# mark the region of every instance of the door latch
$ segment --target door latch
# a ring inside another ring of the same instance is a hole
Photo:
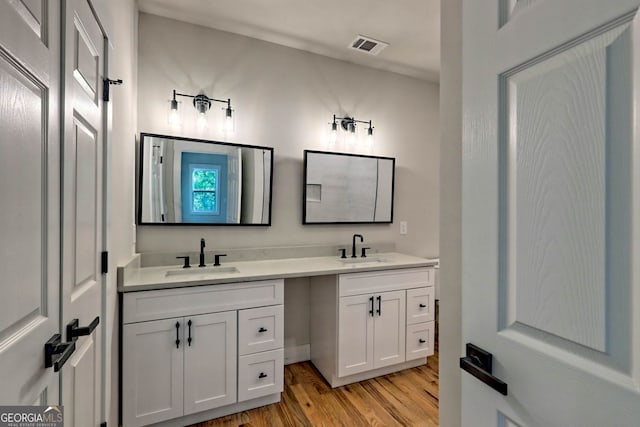
[[[58,372],[63,366],[75,350],[76,346],[75,341],[67,342],[61,342],[61,334],[54,334],[44,345],[45,368],[54,367],[54,372]]]

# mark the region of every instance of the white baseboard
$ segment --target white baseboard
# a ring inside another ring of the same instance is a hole
[[[288,347],[284,348],[284,364],[286,365],[306,361],[310,360],[310,344],[305,344],[292,347]]]

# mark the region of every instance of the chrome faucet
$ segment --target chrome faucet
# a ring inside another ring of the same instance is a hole
[[[203,238],[201,238],[200,245],[200,258],[199,267],[204,267],[206,266],[205,261],[204,249],[205,247],[205,239]]]
[[[359,237],[360,239],[361,244],[364,240],[363,236],[359,234],[354,234],[352,240],[352,253],[351,257],[354,258],[356,258],[356,237]]]

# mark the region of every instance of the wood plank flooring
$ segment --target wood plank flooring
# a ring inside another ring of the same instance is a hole
[[[438,352],[434,356],[430,356],[426,365],[373,379],[332,389],[328,385],[310,362],[304,362],[285,366],[285,384],[281,402],[194,425],[193,427],[239,426],[254,427],[292,426],[425,426],[429,427],[438,426]]]

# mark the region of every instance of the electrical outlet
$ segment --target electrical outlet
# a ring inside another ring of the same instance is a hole
[[[408,225],[407,221],[401,221],[400,224],[400,234],[403,235],[407,235],[408,233]]]

